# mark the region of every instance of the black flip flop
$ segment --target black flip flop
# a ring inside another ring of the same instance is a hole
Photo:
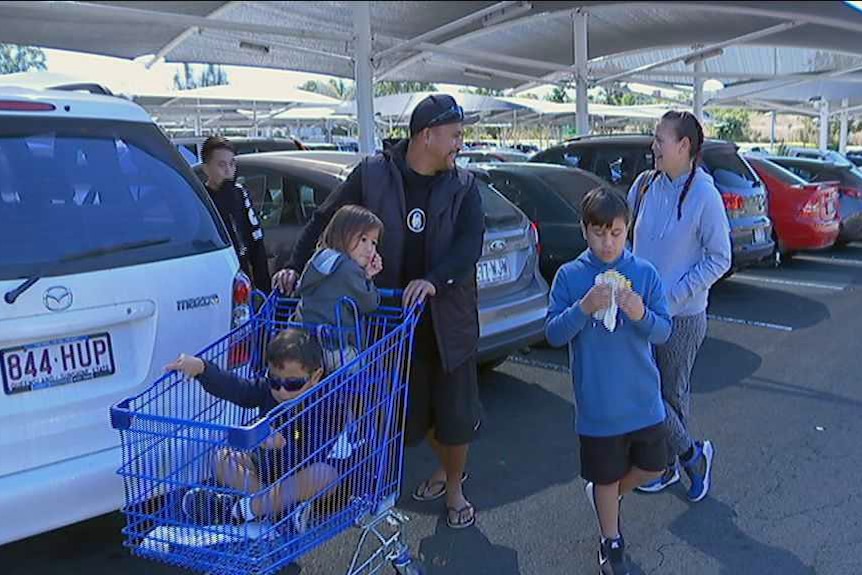
[[[447,507],[447,525],[453,529],[463,529],[468,528],[474,525],[476,520],[475,513],[475,509],[473,505],[468,503],[461,508]],[[462,520],[464,514],[469,512],[469,518],[466,520]],[[457,521],[452,521],[452,514],[454,513]]]
[[[446,481],[442,480],[434,481],[426,480],[419,484],[414,492],[413,491],[412,498],[416,501],[423,502],[434,501],[444,496],[447,490],[446,485]],[[461,483],[463,483],[469,478],[469,474],[467,472],[463,472],[461,478]],[[437,488],[436,489],[429,494],[429,491],[433,488]]]

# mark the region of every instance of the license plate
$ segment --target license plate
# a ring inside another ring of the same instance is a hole
[[[52,387],[109,376],[115,373],[115,365],[110,335],[106,333],[88,335],[36,343],[19,347],[0,350],[0,369],[2,373],[4,391],[8,395]]]
[[[759,228],[754,230],[754,243],[757,244],[766,243],[766,230],[763,228]]]
[[[510,274],[507,258],[498,258],[489,260],[481,261],[477,264],[477,282],[479,287],[501,283],[509,280]]]

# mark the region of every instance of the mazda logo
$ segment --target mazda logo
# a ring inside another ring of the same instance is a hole
[[[47,309],[54,312],[67,310],[72,305],[73,299],[71,291],[68,288],[60,286],[55,286],[46,290],[43,299],[44,304]]]

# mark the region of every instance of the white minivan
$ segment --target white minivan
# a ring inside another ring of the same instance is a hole
[[[115,473],[120,464],[118,434],[110,427],[109,406],[143,389],[161,373],[165,364],[180,352],[195,352],[226,333],[249,314],[250,282],[241,272],[228,236],[203,187],[172,144],[139,106],[119,98],[64,91],[39,91],[0,87],[0,384],[0,545],[119,508],[123,502],[122,482]]]

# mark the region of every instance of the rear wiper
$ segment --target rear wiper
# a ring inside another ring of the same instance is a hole
[[[63,263],[88,259],[105,255],[168,243],[171,238],[160,238],[154,239],[131,242],[90,250],[76,254],[68,255],[61,258],[58,263]],[[8,304],[14,304],[18,297],[31,287],[40,279],[44,276],[44,271],[36,273],[28,278],[19,286],[11,290],[4,295],[4,301]]]

